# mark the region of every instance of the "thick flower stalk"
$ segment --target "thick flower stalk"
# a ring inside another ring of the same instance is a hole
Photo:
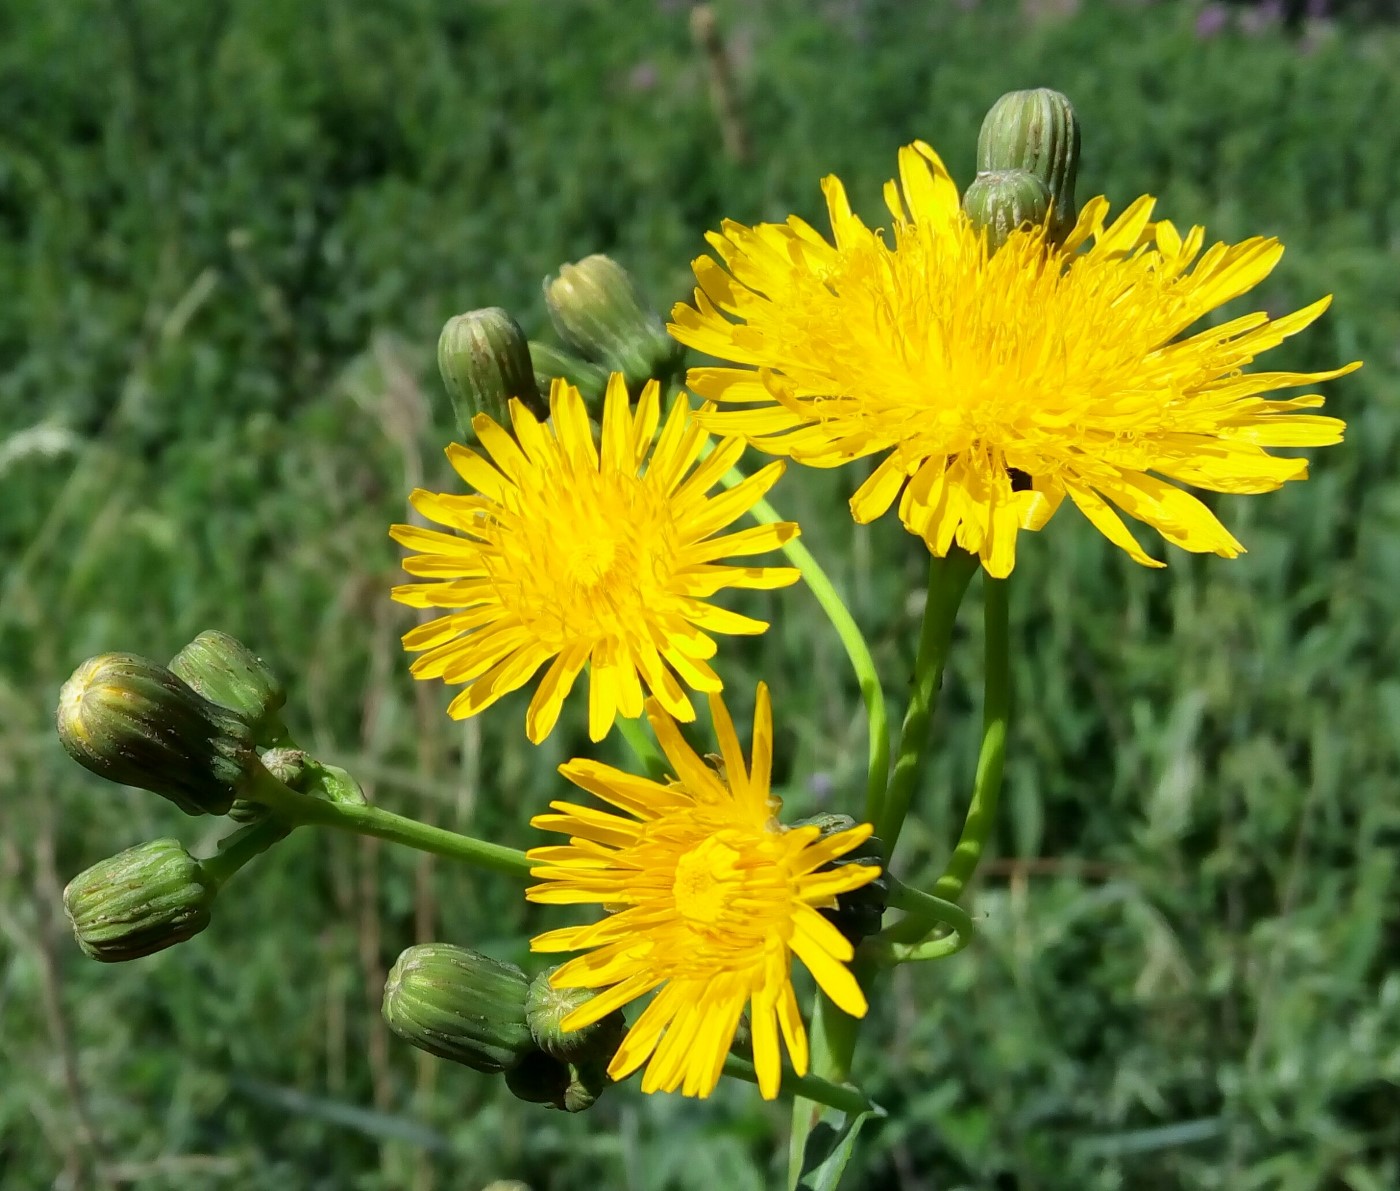
[[[1012,230],[996,252],[961,208],[957,189],[934,150],[918,141],[899,153],[900,181],[886,184],[893,243],[854,216],[838,178],[824,179],[833,243],[798,218],[751,228],[730,222],[708,239],[724,263],[698,258],[695,306],[677,305],[671,331],[683,343],[744,367],[697,368],[687,378],[694,392],[725,407],[701,418],[714,431],[745,436],[760,449],[821,468],[879,455],[882,461],[850,500],[855,520],[869,523],[896,503],[903,523],[941,557],[955,544],[976,555],[996,578],[1013,570],[1018,531],[1043,527],[1067,495],[1106,537],[1144,565],[1163,566],[1145,553],[1118,513],[1126,512],[1184,549],[1233,557],[1244,549],[1206,505],[1178,484],[1224,493],[1260,493],[1307,475],[1306,460],[1272,456],[1266,448],[1323,446],[1341,440],[1341,420],[1301,412],[1323,404],[1319,395],[1274,400],[1264,394],[1341,376],[1359,364],[1318,373],[1242,372],[1256,357],[1309,325],[1328,307],[1328,297],[1284,318],[1255,312],[1180,337],[1212,311],[1261,283],[1283,253],[1276,239],[1257,237],[1204,250],[1204,230],[1151,222],[1154,199],[1141,197],[1110,224],[1104,198],[1088,202],[1061,246],[1048,243],[1044,224]]]
[[[569,780],[616,809],[607,811],[560,801],[531,824],[571,836],[568,844],[531,850],[539,883],[526,894],[535,903],[603,905],[610,913],[598,923],[549,931],[532,940],[533,951],[586,951],[561,966],[552,977],[554,987],[605,990],[562,1019],[562,1030],[579,1029],[654,991],[610,1063],[609,1074],[619,1080],[646,1064],[641,1089],[705,1097],[714,1089],[746,1007],[750,1014],[753,1061],[763,1097],[776,1097],[781,1076],[780,1034],[797,1075],[807,1072],[808,1044],[792,983],[792,956],[802,960],[826,994],[849,1015],[864,1016],[867,1000],[848,967],[853,946],[819,911],[836,908],[838,896],[877,880],[880,868],[856,863],[826,867],[870,838],[869,824],[822,836],[819,825],[785,828],[776,819],[782,803],[771,794],[772,720],[767,687],[759,684],[750,764],[746,764],[732,721],[719,697],[710,696],[710,710],[722,757],[722,772],[698,757],[657,702],[647,705],[651,722],[676,778],[665,786],[590,760],[573,760],[560,768]]]
[[[589,729],[593,740],[604,738],[618,714],[631,719],[642,714],[645,686],[670,715],[688,721],[695,715],[684,688],[712,694],[723,686],[708,661],[718,648],[711,634],[760,634],[768,623],[716,607],[708,598],[725,588],[777,588],[797,581],[793,568],[727,565],[720,560],[774,550],[798,534],[795,523],[778,523],[721,535],[778,480],[782,465],[765,467],[731,490],[712,497],[708,492],[743,453],[742,439],[725,441],[697,465],[707,437],[682,394],[661,425],[659,385],[647,384],[633,410],[621,375],[612,375],[603,408],[600,449],[577,389],[556,380],[550,398],[552,425],[542,424],[518,401],[509,405],[514,435],[483,414],[472,425],[489,459],[455,443],[446,454],[473,492],[468,496],[415,491],[410,500],[420,514],[457,533],[396,524],[390,534],[415,553],[404,560],[404,570],[427,581],[395,587],[393,598],[412,607],[453,609],[405,634],[404,648],[423,653],[411,667],[415,677],[467,685],[448,707],[455,719],[474,715],[525,683],[549,661],[527,710],[527,735],[537,744],[553,729],[565,699],[586,663],[590,664]]]

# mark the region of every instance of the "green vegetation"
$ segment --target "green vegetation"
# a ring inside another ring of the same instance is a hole
[[[448,720],[441,686],[412,683],[397,638],[414,621],[386,595],[400,573],[388,534],[412,486],[449,484],[441,449],[455,431],[433,356],[442,321],[462,309],[501,304],[535,335],[546,325],[539,281],[563,262],[606,250],[637,272],[662,307],[688,291],[688,264],[719,219],[820,218],[819,177],[837,171],[873,219],[899,144],[921,136],[968,182],[981,113],[1005,89],[1049,84],[1073,97],[1086,132],[1079,196],[1159,194],[1164,212],[1225,238],[1276,233],[1290,249],[1261,299],[1281,311],[1334,291],[1335,308],[1276,365],[1314,369],[1361,357],[1367,369],[1329,387],[1329,409],[1349,420],[1347,444],[1318,454],[1312,480],[1267,497],[1219,502],[1250,553],[1234,563],[1173,554],[1166,574],[1139,570],[1069,511],[1022,550],[1011,592],[1015,713],[997,851],[970,897],[979,937],[954,959],[902,969],[857,1058],[890,1119],[866,1129],[847,1187],[1378,1191],[1400,1184],[1400,795],[1400,479],[1400,174],[1400,37],[1387,28],[1227,29],[1201,40],[1193,4],[920,4],[896,1],[720,3],[739,99],[727,155],[682,4],[644,0],[426,0],[161,3],[156,0],[11,0],[0,11],[0,1159],[4,1187],[473,1189],[509,1177],[539,1190],[763,1188],[780,1177],[787,1112],[730,1083],[708,1104],[617,1092],[576,1118],[517,1102],[489,1077],[427,1058],[392,1037],[377,1013],[387,968],[411,942],[439,938],[527,966],[525,935],[558,915],[524,905],[517,883],[356,838],[297,831],[229,883],[202,935],[134,965],[97,965],[79,954],[61,914],[61,887],[77,871],[137,842],[171,836],[206,854],[222,827],[83,773],[65,756],[52,728],[58,686],[88,654],[125,649],[164,659],[209,626],[241,636],[288,678],[287,724],[315,754],[353,770],[378,804],[519,847],[533,843],[525,820],[561,791],[554,765],[589,748],[578,705],[540,749],[523,739],[524,696],[465,726]],[[792,816],[861,805],[866,752],[857,689],[809,592],[752,596],[773,631],[724,652],[738,721],[760,676],[772,684],[779,729],[777,770]],[[844,506],[862,473],[790,473],[773,493],[866,628],[890,693],[905,692],[928,555],[891,520],[857,533]],[[976,750],[981,622],[971,601],[960,624],[937,718],[943,740],[902,841],[900,875],[915,885],[938,874],[961,820]]]

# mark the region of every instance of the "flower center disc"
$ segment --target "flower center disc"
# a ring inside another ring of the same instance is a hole
[[[697,926],[709,926],[718,922],[732,904],[736,887],[743,881],[739,869],[740,853],[717,837],[710,837],[680,858],[677,864],[673,887],[677,912],[686,921]]]

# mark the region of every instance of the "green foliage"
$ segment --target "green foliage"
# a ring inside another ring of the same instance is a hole
[[[857,1060],[890,1118],[866,1125],[847,1187],[1376,1189],[1400,1183],[1400,978],[1395,874],[1400,562],[1396,345],[1400,340],[1399,44],[1393,31],[1314,27],[1301,42],[1274,26],[1197,40],[1191,4],[919,4],[896,1],[722,3],[752,159],[726,159],[682,4],[636,0],[430,0],[159,3],[154,0],[9,0],[0,19],[0,805],[0,1181],[9,1186],[472,1188],[506,1177],[544,1188],[764,1188],[781,1170],[785,1114],[735,1085],[705,1104],[616,1092],[579,1118],[522,1105],[488,1077],[420,1057],[388,1036],[377,1013],[385,971],[403,946],[437,937],[529,966],[520,938],[558,915],[526,906],[512,883],[355,840],[297,831],[228,885],[212,925],[192,943],[115,970],[83,959],[61,921],[60,889],[69,876],[125,846],[171,834],[207,855],[218,830],[147,795],[104,785],[66,760],[51,727],[58,686],[84,656],[112,648],[168,658],[205,627],[236,633],[288,679],[288,727],[309,749],[354,771],[382,804],[517,845],[531,842],[524,820],[561,791],[554,765],[588,747],[577,713],[539,750],[524,742],[522,697],[463,727],[446,719],[442,689],[412,683],[397,642],[411,615],[387,601],[398,558],[385,533],[413,485],[446,485],[451,415],[433,372],[436,333],[453,312],[502,304],[534,335],[545,326],[539,279],[591,251],[615,254],[655,296],[682,297],[706,228],[798,213],[820,221],[819,176],[837,171],[873,219],[899,144],[927,138],[966,184],[982,113],[1002,91],[1047,84],[1071,96],[1085,127],[1080,196],[1159,194],[1164,212],[1224,237],[1277,233],[1290,250],[1260,299],[1277,311],[1335,292],[1334,311],[1280,357],[1287,368],[1369,361],[1328,391],[1349,442],[1319,454],[1313,480],[1272,496],[1219,501],[1250,554],[1235,563],[1173,555],[1167,574],[1140,571],[1067,511],[1022,552],[1012,593],[1017,701],[998,860],[973,895],[983,934],[954,960],[902,970]],[[739,722],[760,674],[774,687],[779,771],[793,815],[859,805],[865,753],[857,691],[809,595],[753,594],[774,631],[725,650]],[[844,504],[862,476],[857,469],[788,475],[773,496],[849,598],[894,696],[905,691],[926,554],[894,523],[856,532]],[[955,835],[975,753],[979,618],[967,614],[941,698],[939,750],[904,836],[902,877],[933,877]]]

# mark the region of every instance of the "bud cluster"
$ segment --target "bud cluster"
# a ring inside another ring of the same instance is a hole
[[[473,419],[483,413],[500,425],[509,426],[509,400],[518,399],[540,420],[548,415],[547,396],[555,380],[560,378],[579,390],[589,408],[597,414],[611,372],[621,373],[634,392],[650,379],[673,380],[681,370],[684,348],[667,334],[659,315],[645,306],[629,273],[610,257],[598,253],[562,266],[558,274],[544,282],[544,296],[550,319],[564,346],[529,340],[509,312],[497,306],[468,312],[450,318],[441,331],[438,347],[439,369],[463,437],[474,438]]]
[[[1006,93],[988,110],[979,135],[977,155],[978,177],[964,195],[964,209],[975,222],[988,229],[989,245],[994,252],[1017,226],[1046,224],[1048,241],[1061,244],[1076,223],[1077,211],[1074,194],[1080,150],[1080,129],[1071,101],[1057,91],[1040,88]]]
[[[268,808],[250,799],[272,777],[290,787],[344,800],[363,797],[344,772],[318,764],[296,749],[280,746],[288,739],[279,714],[287,696],[281,682],[265,663],[231,635],[208,629],[178,652],[168,667],[134,653],[106,653],[84,661],[61,689],[57,709],[57,733],[66,751],[83,766],[107,780],[159,793],[189,815],[225,815],[248,826],[221,842],[218,857],[201,862],[174,839],[152,840],[105,859],[74,878],[64,893],[65,907],[82,951],[107,963],[139,958],[184,941],[206,928],[219,886],[239,866],[287,833],[289,825],[268,819]]]
[[[506,1086],[517,1098],[577,1113],[589,1107],[609,1084],[606,1067],[622,1041],[625,1026],[618,1010],[592,1025],[568,1033],[559,1027],[564,1016],[593,998],[589,991],[555,989],[549,982],[555,968],[541,973],[531,981],[519,967],[462,947],[437,942],[410,947],[399,956],[386,983],[381,1011],[392,1032],[417,1048],[488,1074],[504,1073]]]
[[[245,717],[204,697],[167,668],[135,654],[109,653],[86,660],[61,689],[57,715],[58,734],[66,751],[84,767],[113,782],[143,788],[164,796],[189,815],[226,814],[257,760],[253,733]]]

